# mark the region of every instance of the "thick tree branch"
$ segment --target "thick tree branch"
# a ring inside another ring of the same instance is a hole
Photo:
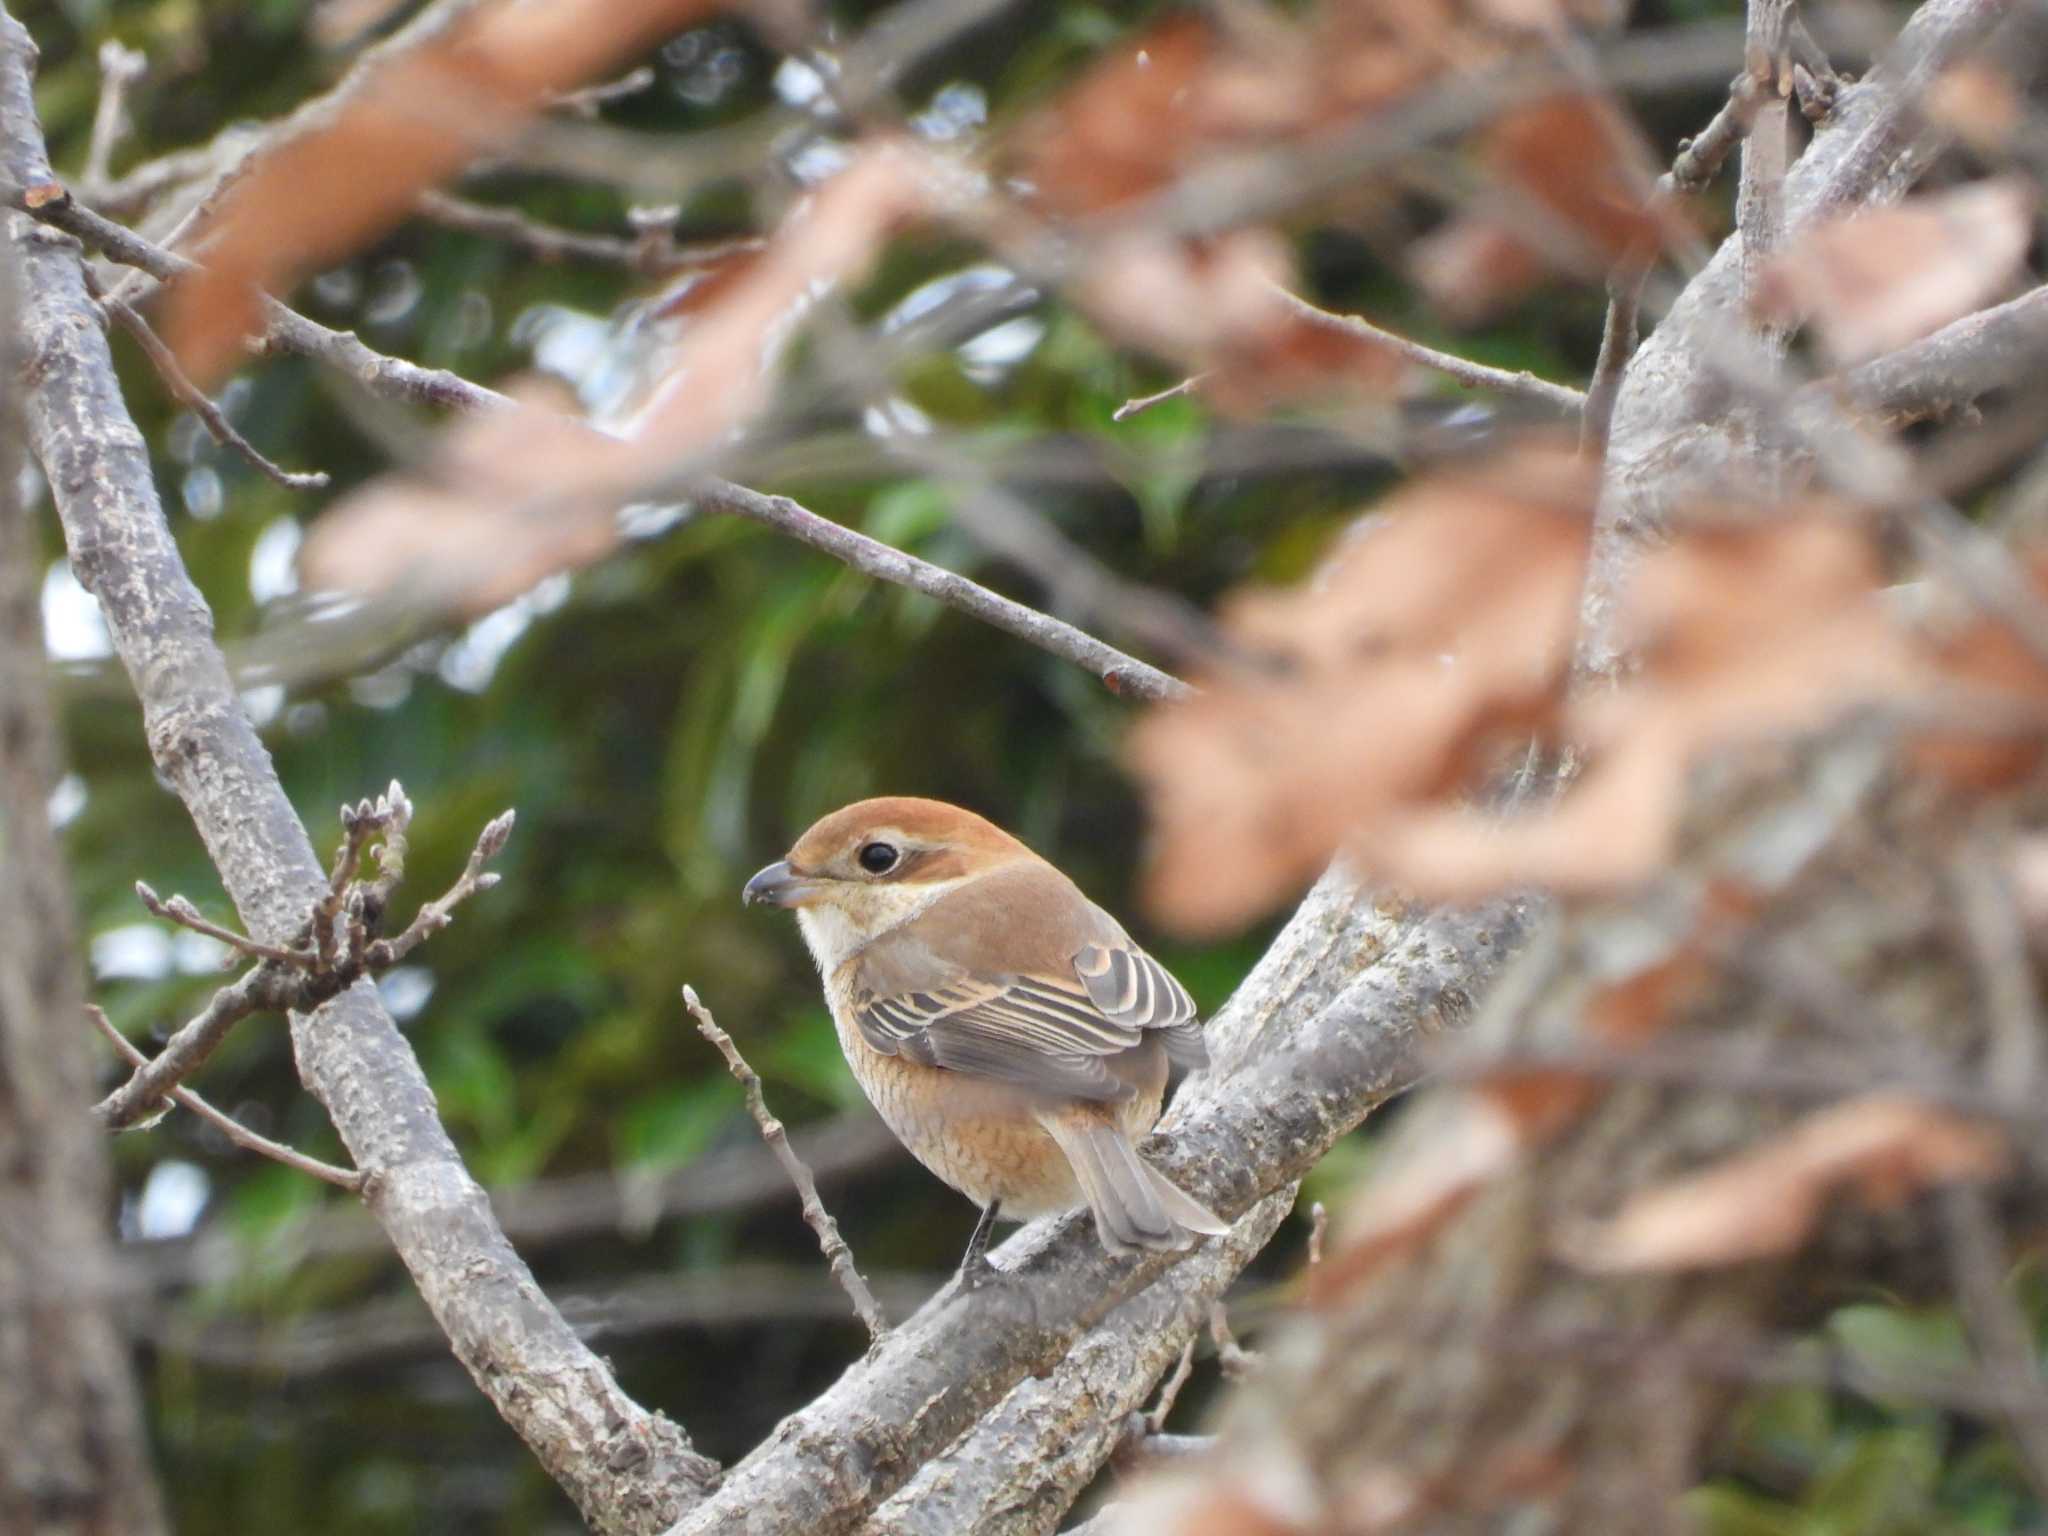
[[[25,400],[32,443],[56,498],[76,574],[95,595],[140,698],[152,757],[187,807],[249,931],[269,943],[289,944],[328,881],[231,686],[204,601],[185,573],[151,480],[147,451],[123,404],[75,250],[13,220],[7,237],[23,259],[28,360]],[[504,1238],[437,1116],[430,1086],[372,987],[359,983],[314,1013],[292,1019],[299,1071],[326,1106],[353,1160],[369,1179],[366,1198],[478,1386],[601,1530],[646,1531],[673,1517],[712,1471],[677,1427],[635,1405],[552,1307]],[[52,183],[28,82],[34,46],[16,21],[0,12],[0,170],[16,188]]]
[[[0,243],[0,1234],[0,1510],[0,1529],[49,1536],[153,1536],[164,1528],[122,1321],[111,1304],[125,1278],[103,1219],[114,1195],[105,1142],[79,1108],[91,1093],[92,1069],[79,1018],[80,966],[71,923],[72,901],[47,809],[57,776],[59,728],[49,702],[39,595],[43,565],[38,524],[24,498],[21,323],[32,289],[22,281],[19,252]]]
[[[1294,1187],[1290,1185],[1267,1197],[1222,1241],[1202,1245],[1166,1282],[1141,1291],[1079,1339],[1048,1375],[1025,1379],[956,1443],[928,1461],[865,1523],[863,1536],[1036,1536],[1054,1529],[1080,1492],[1118,1449],[1152,1386],[1176,1361],[1190,1359],[1189,1350],[1225,1288],[1264,1247],[1293,1205]]]
[[[1601,532],[1589,578],[1583,663],[1595,672],[1610,670],[1619,656],[1612,625],[1616,599],[1625,584],[1638,534],[1659,529],[1670,508],[1717,487],[1731,457],[1746,453],[1728,416],[1733,397],[1717,359],[1716,336],[1739,323],[1743,242],[1738,235],[1727,239],[1674,303],[1629,367],[1616,404],[1599,517]],[[2012,0],[1928,0],[1914,14],[1884,59],[1863,80],[1845,89],[1784,181],[1787,236],[1821,218],[1866,204],[1894,202],[1911,187],[1947,139],[1918,109],[1919,96],[1942,70],[1979,49],[2012,11]]]

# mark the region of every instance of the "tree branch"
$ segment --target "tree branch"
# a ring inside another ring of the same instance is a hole
[[[139,694],[152,758],[191,814],[249,932],[270,943],[289,944],[328,881],[231,686],[204,601],[183,568],[151,479],[147,450],[122,401],[75,249],[10,220],[25,274],[26,410],[32,443],[56,499],[75,573],[97,597],[117,650]],[[360,983],[291,1026],[300,1073],[330,1112],[350,1156],[367,1177],[366,1198],[475,1382],[601,1531],[655,1530],[685,1505],[714,1471],[677,1427],[635,1405],[547,1300],[503,1237],[438,1117],[429,1084],[372,987]],[[17,21],[0,10],[0,172],[17,189],[53,184],[28,80],[35,47]]]
[[[1587,397],[1578,390],[1538,378],[1527,371],[1503,370],[1445,353],[1386,330],[1358,316],[1340,314],[1320,308],[1287,289],[1274,284],[1273,290],[1290,310],[1313,324],[1371,342],[1394,352],[1413,363],[1438,371],[1469,388],[1484,388],[1532,402],[1567,420],[1576,420],[1585,407]]]
[[[6,1531],[156,1536],[165,1529],[124,1322],[114,1302],[125,1277],[106,1226],[116,1191],[103,1136],[78,1110],[93,1090],[90,1050],[78,1025],[81,968],[72,925],[73,898],[48,810],[60,759],[58,720],[51,705],[39,591],[44,559],[38,519],[26,497],[22,373],[28,355],[21,335],[35,301],[16,248],[0,242],[0,1228],[0,1525]]]
[[[247,1128],[187,1088],[175,1087],[168,1092],[170,1099],[215,1127],[233,1144],[353,1193],[360,1193],[365,1180],[359,1171],[338,1167],[302,1153]],[[88,1005],[86,1015],[117,1052],[133,1069],[147,1069],[150,1059],[112,1024],[102,1009]]]
[[[1634,358],[1616,401],[1588,591],[1582,665],[1598,673],[1614,667],[1620,651],[1611,626],[1616,602],[1633,562],[1634,533],[1655,533],[1672,507],[1716,488],[1727,439],[1730,390],[1715,360],[1714,338],[1739,322],[1742,241],[1728,238],[1687,286]],[[2010,13],[2010,0],[1925,0],[1885,56],[1866,78],[1842,90],[1834,109],[1785,178],[1785,225],[1788,236],[1830,214],[1903,197],[1947,139],[1917,108],[1922,92],[1940,72],[1983,45]]]
[[[1807,387],[1818,392],[1838,388],[1853,405],[1902,423],[1951,412],[1994,390],[2008,388],[2037,375],[2048,354],[2048,285],[2008,302],[1959,319],[1919,341],[1855,367],[1835,380],[1825,380]]]
[[[848,1296],[869,1334],[871,1345],[879,1342],[888,1334],[887,1318],[856,1268],[852,1253],[820,1198],[813,1175],[791,1148],[784,1126],[768,1110],[760,1078],[743,1057],[731,1036],[721,1029],[690,986],[683,987],[682,998],[703,1037],[717,1049],[743,1090],[749,1111],[765,1141],[799,1193],[804,1221],[814,1231],[833,1277]]]
[[[1384,1098],[1414,1079],[1434,1031],[1463,1018],[1502,958],[1516,947],[1532,915],[1526,903],[1418,916],[1366,898],[1348,874],[1335,870],[1320,882],[1224,1010],[1207,1026],[1212,1066],[1186,1083],[1147,1152],[1173,1180],[1222,1213],[1243,1213],[1291,1183]],[[1004,1245],[1005,1285],[967,1295],[943,1292],[789,1422],[788,1429],[732,1468],[716,1493],[674,1528],[682,1536],[805,1531],[820,1536],[852,1528],[1029,1376],[1050,1370],[1121,1303],[1155,1283],[1179,1292],[1213,1244],[1190,1256],[1154,1254],[1119,1260],[1104,1254],[1084,1214],[1030,1225]]]
[[[927,1462],[864,1523],[863,1536],[1036,1536],[1055,1527],[1081,1491],[1124,1442],[1133,1419],[1160,1376],[1178,1361],[1189,1361],[1206,1317],[1239,1272],[1262,1250],[1294,1203],[1291,1185],[1264,1199],[1224,1240],[1204,1244],[1165,1282],[1144,1289],[1080,1338],[1048,1374],[1023,1380],[961,1439]]]

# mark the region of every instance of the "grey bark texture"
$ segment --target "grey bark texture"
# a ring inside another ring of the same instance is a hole
[[[140,701],[151,754],[191,816],[249,932],[272,943],[289,942],[325,886],[325,872],[230,684],[205,603],[185,572],[153,484],[146,446],[122,403],[98,312],[86,292],[78,247],[9,214],[7,239],[22,269],[25,356],[19,371],[31,445],[53,491],[76,577],[95,595]],[[677,1426],[632,1402],[551,1305],[502,1234],[439,1120],[428,1083],[373,987],[364,982],[290,1027],[301,1078],[327,1108],[356,1166],[370,1175],[365,1199],[478,1385],[599,1530],[629,1532],[661,1528],[712,1470]],[[17,21],[0,11],[0,166],[17,187],[52,181],[29,87],[34,45]]]
[[[1589,671],[1607,673],[1620,661],[1614,610],[1637,552],[1684,502],[1746,480],[1757,433],[1726,377],[1718,335],[1740,330],[1744,240],[1738,231],[1723,242],[1705,268],[1687,286],[1630,362],[1614,409],[1592,574],[1588,582],[1583,659]],[[1783,235],[1788,241],[1814,222],[1861,207],[1895,203],[1917,180],[1948,140],[1918,110],[1919,97],[1942,70],[1983,47],[2014,10],[2014,0],[1928,0],[1914,14],[1887,55],[1865,79],[1842,91],[1831,114],[1783,179]]]
[[[151,1536],[164,1528],[119,1306],[124,1287],[109,1227],[112,1185],[106,1141],[80,1107],[90,1100],[93,1078],[70,900],[48,811],[59,757],[42,652],[40,540],[22,499],[22,427],[13,390],[0,391],[0,1235],[0,1530],[54,1536]],[[0,252],[0,364],[13,376],[20,285],[12,249]]]

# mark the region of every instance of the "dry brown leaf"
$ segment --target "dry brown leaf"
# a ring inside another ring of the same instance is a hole
[[[610,499],[589,491],[610,481],[626,445],[586,427],[568,412],[573,403],[558,386],[528,386],[513,407],[469,418],[443,436],[436,459],[423,474],[388,475],[336,501],[313,526],[299,560],[308,587],[395,596],[426,611],[476,616],[494,609],[557,570],[574,569],[600,558],[617,546],[618,527]]]
[[[1398,383],[1407,365],[1388,347],[1308,320],[1281,295],[1292,284],[1293,264],[1284,242],[1268,230],[1247,229],[1203,242],[1178,242],[1138,233],[1105,243],[1070,294],[1110,332],[1203,374],[1203,396],[1224,410],[1253,411],[1277,399],[1341,387],[1385,394]]]
[[[555,93],[577,86],[711,13],[711,0],[555,0],[539,5],[502,0],[479,9],[438,37],[386,60],[327,118],[267,150],[194,232],[189,244],[207,249],[206,266],[172,287],[166,333],[189,373],[206,382],[233,364],[242,338],[260,329],[257,290],[281,291],[303,275],[358,248],[404,217],[420,193],[508,138]]]
[[[765,401],[779,342],[798,316],[823,290],[864,273],[886,237],[900,224],[936,205],[953,177],[946,167],[910,143],[876,141],[789,215],[770,244],[730,278],[690,323],[668,378],[638,415],[628,435],[641,447],[642,468],[712,441],[749,418]]]
[[[2024,108],[2010,75],[1986,59],[1970,58],[1948,67],[1932,82],[1922,97],[1922,107],[1936,124],[1951,131],[1978,150],[1999,150],[2009,146],[2024,121]]]
[[[1908,1097],[1871,1096],[1820,1110],[1763,1145],[1701,1172],[1638,1194],[1606,1221],[1586,1223],[1565,1235],[1560,1251],[1576,1267],[1602,1273],[1689,1270],[1782,1256],[1797,1250],[1818,1223],[1831,1200],[1847,1192],[1876,1207],[1891,1207],[1933,1185],[1995,1177],[2007,1166],[2004,1138],[1983,1126]]]
[[[1191,168],[1241,149],[1298,141],[1370,113],[1426,87],[1455,67],[1479,70],[1556,22],[1552,0],[1498,0],[1476,10],[1445,0],[1384,0],[1365,5],[1337,2],[1309,8],[1305,22],[1289,22],[1275,12],[1223,11],[1213,20],[1183,12],[1115,52],[1052,103],[1020,124],[1001,156],[1049,211],[1072,218],[1098,213],[1161,190]]]
[[[1935,678],[1881,605],[1882,572],[1868,533],[1826,508],[1762,523],[1693,527],[1643,561],[1632,583],[1621,627],[1641,667],[1629,684],[1576,698],[1560,719],[1560,734],[1586,753],[1586,767],[1561,803],[1504,821],[1460,802],[1428,804],[1359,831],[1350,845],[1375,871],[1427,898],[1466,901],[1523,884],[1567,894],[1606,894],[1644,881],[1669,863],[1676,850],[1690,769],[1717,746],[1807,733],[1859,705],[1931,689]]]
[[[2034,716],[2034,730],[2006,733],[1935,730],[1922,733],[1912,745],[1914,766],[1957,788],[1982,793],[2019,786],[2039,771],[2045,754],[2039,714],[2048,703],[2048,667],[2034,647],[1999,618],[1974,614],[1952,628],[1935,633],[1927,642],[1937,667],[1951,686],[1947,696],[1952,701],[2012,710],[2017,717],[2022,710]],[[2048,598],[2048,556],[2035,549],[2021,557],[2022,568],[2036,593]]]
[[[1437,1116],[1430,1135],[1403,1143],[1410,1148],[1426,1148],[1377,1173],[1343,1215],[1323,1262],[1307,1275],[1308,1300],[1315,1306],[1335,1305],[1373,1273],[1424,1244],[1481,1189],[1516,1166],[1533,1141],[1522,1115],[1530,1107],[1508,1095],[1479,1090],[1459,1094],[1420,1110]]]
[[[1410,275],[1438,311],[1456,325],[1471,326],[1485,322],[1532,290],[1543,277],[1544,267],[1529,247],[1488,217],[1473,215],[1454,218],[1410,245],[1405,261]]]
[[[1517,230],[1514,211],[1477,211],[1456,216],[1411,246],[1406,260],[1410,274],[1440,312],[1460,326],[1483,323],[1532,290],[1550,269],[1600,276],[1624,257],[1652,252],[1681,233],[1685,223],[1677,208],[1646,199],[1653,182],[1645,169],[1633,166],[1631,136],[1611,105],[1597,98],[1571,94],[1533,103],[1505,114],[1486,131],[1480,157],[1491,177],[1549,225],[1547,240]],[[1574,259],[1573,244],[1583,247],[1582,259]]]
[[[1999,294],[2018,275],[2032,235],[2036,193],[2023,179],[2001,178],[1914,197],[1893,208],[1865,211],[1825,222],[1800,235],[1765,267],[1757,305],[1766,316],[1789,323],[1811,318],[1827,350],[1838,362],[1852,363],[1901,347],[1976,309]]]
[[[1182,14],[1153,29],[1091,69],[1049,109],[1024,123],[1012,148],[1022,174],[1049,208],[1074,217],[1094,213],[1153,190],[1174,178],[1202,137],[1203,79],[1223,56],[1213,26],[1199,15]]]
[[[1865,704],[1932,696],[1944,678],[1882,605],[1882,570],[1870,532],[1830,506],[1775,513],[1771,521],[1698,521],[1640,564],[1619,625],[1640,668],[1626,683],[1563,701],[1564,671],[1574,639],[1589,483],[1574,458],[1523,459],[1487,478],[1448,476],[1413,487],[1309,589],[1227,600],[1224,628],[1245,649],[1277,659],[1275,671],[1208,679],[1197,699],[1154,713],[1132,737],[1132,765],[1148,789],[1157,833],[1146,893],[1159,920],[1189,932],[1218,932],[1269,908],[1342,849],[1375,875],[1426,899],[1467,900],[1530,884],[1568,895],[1613,893],[1651,877],[1675,856],[1692,766],[1720,747],[1804,735]],[[1530,739],[1577,747],[1583,770],[1561,799],[1503,821],[1472,799]]]
[[[1234,640],[1273,665],[1208,680],[1195,699],[1152,713],[1132,736],[1131,765],[1150,790],[1156,845],[1147,880],[1148,901],[1161,920],[1185,931],[1218,932],[1263,911],[1314,874],[1346,834],[1458,789],[1489,764],[1501,744],[1543,728],[1558,705],[1573,638],[1594,478],[1585,463],[1564,450],[1529,450],[1486,467],[1448,472],[1407,488],[1304,589],[1242,596],[1225,606],[1224,625]]]
[[[555,571],[581,567],[608,554],[618,543],[617,502],[680,468],[743,423],[766,402],[779,350],[803,306],[821,289],[863,271],[890,229],[937,197],[944,173],[911,146],[874,144],[791,214],[773,241],[688,319],[665,379],[623,436],[600,433],[575,419],[570,402],[556,395],[462,422],[450,432],[430,473],[390,475],[337,502],[315,525],[303,562],[310,585],[368,593],[400,592],[423,609],[473,615],[488,611]]]
[[[1632,163],[1630,133],[1613,105],[1597,97],[1581,94],[1549,98],[1505,113],[1487,130],[1481,159],[1493,178],[1528,199],[1567,232],[1590,244],[1598,274],[1624,257],[1653,251],[1676,231],[1676,214],[1647,200],[1654,183],[1646,167]]]

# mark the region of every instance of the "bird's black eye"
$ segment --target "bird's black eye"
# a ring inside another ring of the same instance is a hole
[[[858,862],[865,871],[878,875],[886,873],[896,865],[900,856],[898,851],[893,845],[879,841],[871,841],[862,846],[857,855]]]

